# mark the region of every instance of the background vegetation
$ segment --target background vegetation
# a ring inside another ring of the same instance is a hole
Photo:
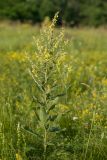
[[[0,101],[0,160],[42,160],[46,159],[61,160],[103,160],[107,159],[107,103],[107,44],[107,34],[105,29],[66,29],[65,32],[64,41],[69,40],[69,42],[65,47],[63,40],[58,46],[64,49],[59,52],[58,48],[54,53],[60,54],[58,60],[52,63],[54,67],[54,74],[51,74],[51,78],[46,85],[46,92],[49,96],[50,87],[52,89],[53,82],[61,85],[60,89],[56,87],[54,91],[51,92],[51,101],[48,105],[52,107],[48,119],[49,125],[51,128],[47,131],[48,137],[48,142],[44,141],[44,121],[46,116],[44,116],[43,112],[38,112],[38,108],[44,105],[43,100],[43,96],[28,71],[29,68],[34,76],[39,75],[40,81],[41,84],[43,76],[40,72],[46,73],[44,66],[48,66],[50,59],[49,53],[43,49],[43,46],[53,49],[53,47],[50,48],[50,41],[45,40],[49,37],[49,27],[47,30],[41,37],[39,33],[39,28],[26,24],[21,25],[17,24],[10,25],[6,23],[2,23],[0,26]],[[58,41],[63,39],[58,37],[60,32],[63,32],[59,29],[55,29],[54,36],[55,48],[57,45],[56,37]],[[66,90],[66,94],[61,96],[60,94],[64,89],[64,85]],[[36,70],[40,69],[40,71],[35,73],[35,63],[38,68]],[[31,39],[33,34],[35,36],[35,40]],[[28,54],[28,60],[26,57],[25,50]],[[47,70],[52,70],[51,65]],[[41,54],[37,56],[37,50]],[[40,123],[39,121],[37,113],[39,113]],[[40,39],[39,43],[34,41]],[[46,144],[46,151],[43,149]],[[57,93],[57,99],[54,98]],[[53,38],[49,39],[53,41]],[[39,102],[37,98],[40,98]]]
[[[106,0],[38,0],[4,0],[0,2],[0,84],[0,160],[83,160],[107,160],[107,34],[106,30],[107,18],[107,4]],[[55,29],[55,25],[71,26],[75,28],[71,30],[69,26],[63,29],[56,27]],[[60,11],[59,16],[58,15],[57,11]],[[88,26],[83,28],[79,26]],[[52,19],[55,13],[55,16],[53,20]],[[33,24],[40,24],[38,25],[31,25]]]
[[[59,17],[60,21],[59,24],[63,23],[64,25],[75,26],[83,25],[94,26],[106,25],[107,23],[107,1],[105,0],[38,0],[13,0],[2,0],[4,1],[0,1],[0,19],[5,19],[18,20],[22,22],[25,21],[29,21],[34,23],[38,23],[42,21],[43,21],[46,16],[50,17],[52,20],[52,18],[57,11],[60,11],[60,15]]]

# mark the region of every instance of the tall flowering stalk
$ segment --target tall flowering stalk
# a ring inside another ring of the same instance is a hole
[[[66,91],[69,86],[68,74],[71,72],[71,65],[70,63],[66,63],[70,57],[68,59],[68,55],[64,52],[63,47],[67,44],[65,40],[64,42],[64,38],[63,29],[60,33],[60,34],[56,35],[55,30],[55,25],[57,21],[58,16],[57,12],[54,17],[50,26],[49,27],[45,26],[43,28],[39,39],[34,38],[34,41],[36,45],[36,49],[35,54],[34,53],[32,60],[31,57],[30,59],[28,53],[27,56],[31,64],[31,69],[30,67],[29,72],[35,83],[36,87],[36,95],[33,97],[36,103],[35,111],[38,123],[38,133],[34,133],[42,139],[43,139],[43,144],[44,152],[43,156],[45,160],[47,155],[47,146],[51,143],[52,145],[51,139],[51,135],[55,135],[56,132],[60,132],[60,127],[57,122],[58,118],[62,115],[58,112],[58,105],[60,101],[60,97],[64,96],[66,95]]]

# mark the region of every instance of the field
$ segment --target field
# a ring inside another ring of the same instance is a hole
[[[0,160],[59,160],[107,160],[107,30],[102,28],[97,29],[91,28],[76,28],[72,29],[68,28],[64,29],[64,38],[61,29],[57,28],[54,34],[52,28],[48,29],[41,34],[42,38],[40,36],[39,27],[26,24],[13,24],[1,23],[0,26]],[[66,46],[65,41],[69,40]],[[40,41],[35,41],[40,38]]]

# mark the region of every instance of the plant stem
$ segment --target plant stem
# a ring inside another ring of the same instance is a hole
[[[86,158],[88,150],[90,140],[92,131],[92,129],[94,122],[95,116],[95,112],[94,110],[93,115],[91,126],[89,135],[88,140],[86,147],[85,156],[84,155],[84,160],[86,160]]]
[[[47,148],[47,131],[45,127],[44,130],[44,160],[46,160],[46,156]]]

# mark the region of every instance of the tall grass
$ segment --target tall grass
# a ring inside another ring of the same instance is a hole
[[[65,32],[65,37],[60,29],[54,29],[54,24],[56,21],[56,17],[55,17],[50,27],[46,26],[38,37],[38,30],[31,26],[11,26],[5,25],[5,30],[1,26],[0,34],[3,39],[4,36],[3,42],[0,40],[0,46],[1,50],[0,57],[0,116],[0,160],[34,160],[32,159],[40,160],[44,159],[51,160],[49,159],[58,160],[96,160],[107,159],[107,109],[106,105],[107,101],[107,75],[106,62],[107,56],[106,52],[107,48],[106,43],[106,34],[105,30],[99,29],[79,29],[81,30],[73,29],[74,30],[66,29]],[[31,43],[31,38],[34,32],[35,34],[34,43]],[[66,46],[65,43],[67,39],[71,40]],[[13,33],[13,27],[17,33]],[[26,49],[27,57],[24,53]],[[18,33],[20,29],[20,34]]]

